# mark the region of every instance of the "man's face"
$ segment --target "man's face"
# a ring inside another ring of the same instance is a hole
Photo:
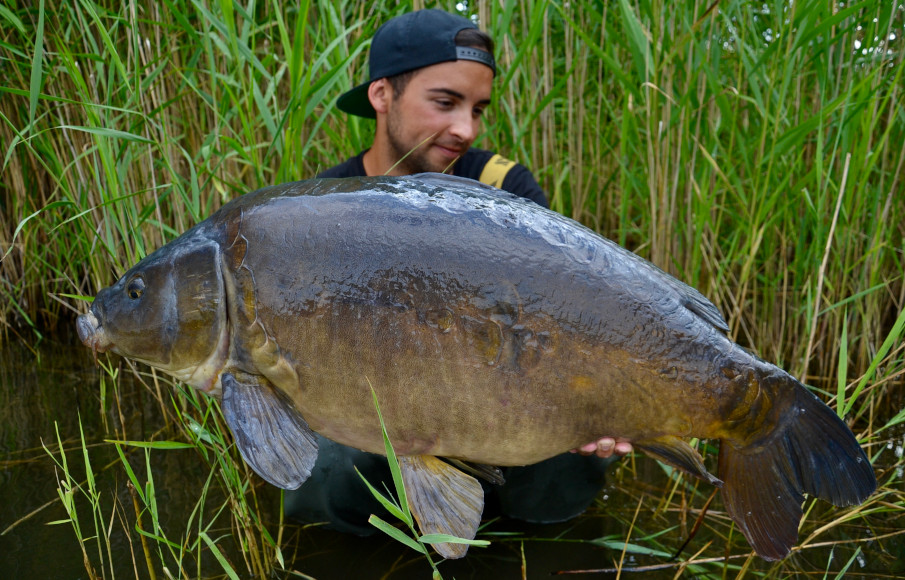
[[[493,74],[490,68],[477,62],[461,60],[433,65],[417,71],[410,80],[401,95],[392,95],[388,105],[386,126],[389,145],[395,157],[402,160],[389,174],[407,174],[430,171],[439,172],[450,170],[455,161],[467,151],[478,134],[483,112],[490,101]]]

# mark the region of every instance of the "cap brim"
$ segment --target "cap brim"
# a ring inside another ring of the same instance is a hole
[[[368,96],[368,90],[371,80],[360,85],[341,95],[337,100],[337,107],[342,111],[353,115],[372,119],[376,119],[376,112],[370,103]]]

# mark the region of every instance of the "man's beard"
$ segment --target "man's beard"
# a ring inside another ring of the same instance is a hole
[[[432,163],[428,158],[428,153],[433,142],[433,136],[422,143],[408,144],[403,143],[401,139],[398,118],[398,114],[395,109],[391,109],[387,117],[387,132],[388,142],[394,157],[399,160],[394,167],[405,174],[413,174],[425,172],[440,172],[451,171],[453,163],[443,164]]]

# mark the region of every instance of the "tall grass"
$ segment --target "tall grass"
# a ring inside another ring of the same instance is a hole
[[[903,225],[905,213],[905,9],[900,1],[715,2],[504,0],[460,3],[496,40],[500,73],[480,146],[499,150],[533,169],[556,210],[585,223],[699,288],[725,312],[736,340],[822,389],[866,441],[886,484],[900,463],[882,445],[900,435],[903,418]],[[424,5],[456,10],[456,2],[375,3],[298,1],[120,3],[92,0],[0,2],[0,335],[29,341],[70,322],[85,301],[141,257],[202,219],[227,200],[264,185],[305,178],[369,146],[372,123],[342,115],[333,106],[336,95],[365,79],[369,37],[390,16]],[[261,547],[244,567],[253,574],[272,566],[280,545],[255,523],[253,489],[234,454],[224,455],[227,440],[197,438],[187,425],[206,424],[217,412],[182,400],[171,406],[165,387],[148,389],[168,409],[180,440],[197,442],[200,452],[234,468],[235,480],[222,483],[230,497],[240,544]],[[154,509],[147,494],[138,493],[140,511]],[[207,531],[199,524],[194,550]],[[151,482],[132,481],[137,491]],[[887,502],[901,509],[901,496]]]

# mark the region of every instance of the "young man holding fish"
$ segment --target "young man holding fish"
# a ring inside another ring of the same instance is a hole
[[[492,152],[471,147],[480,130],[483,112],[491,101],[492,82],[496,73],[492,40],[467,19],[438,10],[420,10],[390,20],[375,33],[370,52],[370,80],[342,95],[336,103],[341,111],[377,121],[372,147],[317,175],[322,178],[412,174],[424,172],[441,172],[479,180],[549,208],[545,194],[527,168]],[[584,511],[604,485],[604,472],[612,456],[630,453],[632,444],[622,439],[602,438],[573,451],[578,454],[564,454],[535,465],[504,469],[505,485],[484,487],[488,504],[508,516],[535,522],[554,522],[569,519]],[[335,529],[364,535],[374,530],[367,522],[369,515],[381,509],[354,471],[356,467],[370,482],[391,481],[385,459],[319,438],[320,454],[310,478],[299,490],[287,493],[286,514],[305,521],[327,521]]]

